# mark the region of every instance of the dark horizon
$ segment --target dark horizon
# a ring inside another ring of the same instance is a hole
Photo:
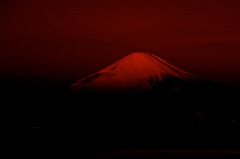
[[[29,72],[25,72],[30,70],[22,70],[23,72],[19,72],[19,69],[12,73],[5,70],[0,80],[2,84],[2,88],[18,89],[35,90],[39,90],[43,89],[48,90],[61,88],[69,85],[79,80],[87,77],[95,73],[121,59],[126,56],[123,56],[116,60],[111,63],[107,64],[103,63],[100,68],[94,64],[90,66],[93,66],[88,68],[90,70],[87,70],[73,74],[73,72],[65,72],[66,70],[62,71],[65,73],[58,72],[52,75],[50,70],[50,72],[46,72],[47,70],[43,72],[32,72],[32,70]],[[223,73],[218,72],[217,71],[218,75],[212,73],[213,70],[209,71],[209,72],[203,69],[195,68],[196,66],[193,65],[192,68],[186,68],[182,70],[185,71],[203,80],[221,83],[229,86],[235,89],[240,89],[240,84],[237,76],[231,77],[231,71]],[[185,47],[177,47],[177,49],[182,51],[186,51],[185,54],[189,54],[195,47],[183,46]],[[174,60],[179,59],[181,55],[170,57],[165,53],[169,53],[169,50],[164,50],[163,53],[169,58],[174,61]],[[197,60],[203,63],[207,61],[202,61],[193,58],[193,60]],[[104,57],[98,61],[104,61]],[[152,54],[154,52],[147,52]],[[180,64],[184,65],[181,61]],[[174,66],[178,66],[171,63]],[[195,71],[197,73],[191,73]],[[44,69],[43,67],[39,69]],[[230,75],[226,77],[229,73]],[[158,55],[157,53],[154,55]],[[232,69],[236,69],[236,67]],[[203,52],[198,52],[201,53]],[[196,62],[198,61],[193,61]]]

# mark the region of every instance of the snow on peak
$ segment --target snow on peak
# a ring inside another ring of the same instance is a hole
[[[122,76],[126,76],[126,80],[131,77],[138,78],[158,77],[159,80],[163,78],[164,78],[165,75],[174,76],[184,79],[184,78],[188,78],[189,76],[193,76],[188,73],[183,71],[176,67],[170,64],[158,57],[153,54],[140,52],[136,52],[132,53],[120,60],[107,67],[99,72],[100,73],[112,72],[116,75],[118,74]]]
[[[134,52],[114,63],[96,73],[85,78],[71,85],[70,89],[76,92],[92,91],[107,92],[122,91],[133,92],[131,91],[139,92],[143,90],[149,90],[155,85],[160,82],[166,81],[169,77],[179,79],[183,81],[188,81],[186,80],[192,79],[196,80],[198,79],[194,76],[168,63],[157,56],[153,54],[149,53],[138,52]]]

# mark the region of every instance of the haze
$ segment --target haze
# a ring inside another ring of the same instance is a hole
[[[35,0],[15,1],[3,0],[0,2],[1,10],[0,18],[1,22],[0,29],[1,33],[0,40],[0,62],[1,80],[10,83],[18,83],[19,85],[31,87],[45,87],[56,86],[85,77],[107,66],[132,52],[148,52],[153,53],[172,64],[190,73],[198,76],[202,78],[240,85],[240,20],[240,1],[236,0],[203,0],[199,1],[195,0],[147,0],[149,1],[139,0],[119,1],[63,0]]]

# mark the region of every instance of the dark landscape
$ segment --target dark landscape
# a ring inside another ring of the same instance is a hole
[[[106,158],[123,159],[203,159],[240,159],[240,61],[240,0],[234,0],[74,0],[0,0],[0,85],[3,131],[2,140],[7,140],[7,155],[2,154],[2,158],[61,159],[101,159]]]
[[[127,100],[124,100],[115,105],[116,100],[112,101],[81,103],[87,99],[81,99],[65,98],[63,101],[63,96],[53,98],[48,96],[39,98],[28,96],[33,99],[30,101],[20,101],[22,108],[16,108],[17,115],[12,118],[11,127],[15,146],[20,149],[16,151],[19,156],[30,158],[164,158],[239,158],[240,154],[239,149],[239,144],[240,140],[239,135],[240,131],[239,114],[236,109],[230,109],[228,104],[226,108],[214,106],[210,103],[209,109],[198,109],[192,108],[193,104],[185,106],[183,102],[171,102],[172,105],[161,103],[164,108],[157,109],[157,103],[150,106],[146,100],[140,103]],[[76,99],[81,101],[77,107]],[[90,98],[88,101],[96,100],[96,98]],[[222,106],[223,103],[213,102]],[[197,105],[197,101],[190,101]],[[204,104],[208,103],[211,101],[204,101]],[[70,100],[75,102],[68,102]],[[37,103],[32,101],[39,101]],[[175,98],[170,99],[175,100]]]
[[[239,150],[240,132],[240,115],[238,111],[239,100],[238,99],[239,91],[223,84],[213,82],[204,89],[194,90],[190,92],[150,94],[118,94],[110,95],[82,94],[70,92],[64,89],[53,89],[25,90],[20,93],[14,92],[5,92],[5,98],[15,111],[10,123],[14,125],[11,129],[17,142],[17,146],[25,148],[19,152],[22,157],[37,158],[164,158],[239,158],[240,154]],[[14,104],[17,100],[18,105]]]

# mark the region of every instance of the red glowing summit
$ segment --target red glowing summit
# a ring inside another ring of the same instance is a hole
[[[180,69],[170,64],[159,57],[155,55],[150,53],[134,52],[116,62],[101,70],[89,76],[78,81],[70,86],[70,90],[74,92],[83,93],[95,93],[99,94],[104,93],[136,93],[158,91],[176,91],[180,90],[191,83],[197,83],[201,80],[195,76]]]

